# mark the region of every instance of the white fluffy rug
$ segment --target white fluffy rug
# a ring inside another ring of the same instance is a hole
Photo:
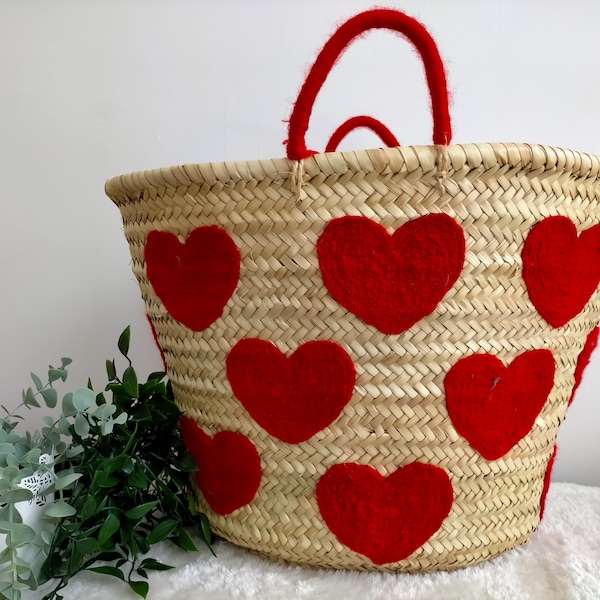
[[[281,565],[258,557],[227,543],[220,543],[215,547],[219,558],[214,558],[204,548],[198,553],[183,553],[169,544],[159,544],[151,555],[178,568],[151,575],[148,600],[227,600],[231,599],[256,600],[520,600],[600,600],[600,488],[561,483],[553,483],[548,494],[545,518],[540,528],[527,544],[489,562],[450,573],[443,572],[423,575],[383,574],[329,571]],[[138,598],[121,581],[87,572],[75,578],[63,592],[64,600],[105,600],[115,598],[127,600]],[[41,598],[46,587],[28,598]]]

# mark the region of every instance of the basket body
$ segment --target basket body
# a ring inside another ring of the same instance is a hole
[[[600,223],[599,190],[600,158],[571,151],[525,144],[475,144],[392,148],[315,155],[303,161],[303,173],[291,174],[299,164],[286,159],[189,165],[117,177],[108,182],[105,190],[121,211],[133,261],[133,269],[164,356],[177,401],[184,413],[209,435],[226,430],[240,433],[253,443],[260,459],[261,483],[251,501],[225,515],[214,511],[198,490],[198,503],[218,535],[271,558],[323,567],[399,571],[448,570],[477,563],[523,543],[537,527],[547,467],[574,388],[577,361],[586,340],[600,319],[600,298],[596,290],[579,313],[561,327],[550,326],[532,303],[522,273],[522,250],[534,225],[555,214],[570,218],[580,232]],[[460,275],[435,309],[401,334],[387,334],[364,322],[334,299],[324,284],[316,248],[321,235],[330,220],[349,215],[364,216],[393,232],[409,221],[438,212],[453,218],[463,229],[467,251]],[[375,561],[343,544],[325,523],[314,490],[329,468],[342,462],[372,466],[384,477],[415,461],[444,468],[452,485],[453,505],[438,530],[409,555],[397,561]],[[226,366],[232,348],[246,337],[271,341],[288,357],[307,341],[328,340],[342,347],[355,365],[356,378],[351,397],[337,418],[303,442],[283,442],[260,426],[233,392]],[[507,365],[522,353],[540,349],[551,350],[556,366],[553,386],[529,433],[498,460],[486,460],[456,429],[448,413],[445,378],[456,363],[467,356],[489,352]],[[171,315],[149,281],[144,249],[150,231],[172,232],[182,243],[196,228],[215,225],[227,232],[241,253],[239,280],[220,317],[201,331],[191,330]]]

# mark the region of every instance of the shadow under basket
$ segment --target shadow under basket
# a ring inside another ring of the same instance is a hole
[[[464,567],[493,557],[526,541],[539,524],[557,435],[581,373],[580,355],[588,358],[600,315],[600,259],[599,157],[544,146],[506,143],[455,145],[431,144],[246,162],[193,164],[126,175],[109,180],[105,191],[121,211],[137,279],[180,407],[184,441],[200,466],[195,479],[198,503],[218,535],[271,558],[321,567],[414,572]]]

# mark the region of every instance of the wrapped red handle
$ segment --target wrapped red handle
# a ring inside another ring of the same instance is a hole
[[[305,138],[315,100],[329,73],[344,50],[353,40],[370,29],[389,29],[402,34],[416,47],[424,63],[426,77],[431,96],[433,120],[433,143],[439,145],[448,145],[451,140],[451,125],[446,77],[442,61],[435,42],[422,24],[401,12],[390,9],[374,9],[359,14],[342,24],[324,46],[308,74],[295,103],[288,125],[287,156],[293,160],[300,160],[318,152],[307,149]]]
[[[365,128],[374,132],[383,142],[387,147],[395,147],[400,145],[393,133],[380,121],[367,115],[360,115],[347,120],[334,131],[326,145],[325,152],[335,152],[341,141],[352,131],[359,128]]]

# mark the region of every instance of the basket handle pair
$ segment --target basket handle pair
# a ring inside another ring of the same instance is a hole
[[[289,120],[287,147],[287,157],[292,160],[301,160],[318,152],[307,148],[305,138],[315,100],[329,73],[343,52],[350,43],[367,31],[373,29],[387,29],[395,31],[406,37],[417,49],[424,63],[426,78],[431,97],[431,106],[433,118],[433,143],[437,145],[446,145],[450,143],[452,135],[447,84],[444,67],[435,42],[422,24],[401,12],[390,9],[374,9],[359,14],[342,24],[324,46],[310,70],[300,91]],[[346,134],[358,127],[366,127],[373,130],[387,145],[399,145],[396,139],[386,126],[372,117],[360,116],[347,121],[335,131],[327,146],[327,151],[333,151]]]

